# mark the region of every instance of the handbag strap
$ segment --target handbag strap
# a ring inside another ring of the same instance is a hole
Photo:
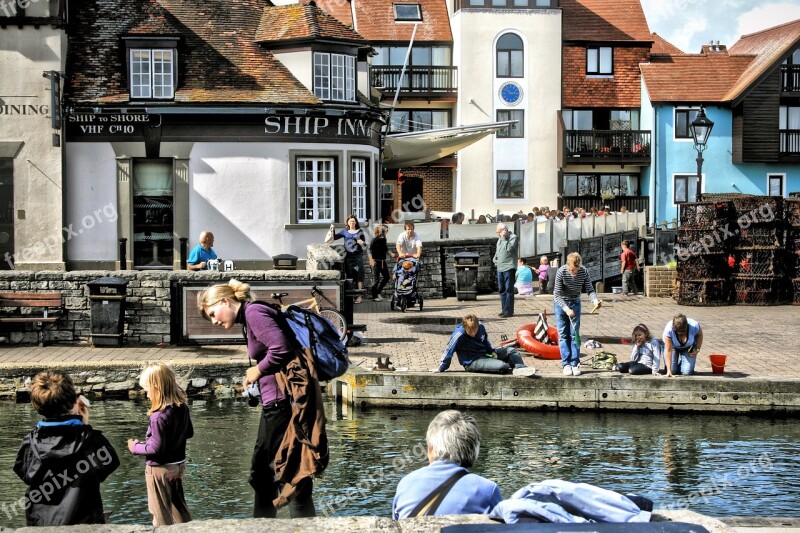
[[[445,497],[456,483],[469,472],[465,469],[457,472],[446,480],[435,489],[412,510],[409,517],[428,516],[434,514]]]

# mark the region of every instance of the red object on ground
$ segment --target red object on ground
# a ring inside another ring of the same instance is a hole
[[[516,334],[516,338],[521,348],[536,356],[546,359],[553,360],[561,359],[560,350],[558,344],[558,334],[555,326],[549,326],[547,331],[549,340],[557,344],[545,344],[538,341],[534,338],[533,334],[536,324],[525,324],[518,328]]]
[[[724,374],[724,367],[726,362],[727,356],[722,354],[712,354],[709,356],[710,360],[713,374]]]

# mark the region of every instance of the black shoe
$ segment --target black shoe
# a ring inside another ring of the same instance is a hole
[[[506,317],[506,314],[503,312],[502,312],[498,314],[499,317],[504,318]]]
[[[508,313],[504,315],[504,318],[510,318],[514,316],[514,314],[512,313]]]

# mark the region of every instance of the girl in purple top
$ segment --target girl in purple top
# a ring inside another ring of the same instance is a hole
[[[254,518],[275,518],[277,511],[272,499],[277,497],[279,488],[272,465],[291,418],[292,410],[290,402],[273,376],[296,357],[294,345],[276,321],[278,310],[259,302],[253,302],[248,284],[232,279],[228,283],[215,285],[198,294],[197,304],[202,316],[217,326],[229,329],[241,323],[247,344],[248,357],[257,363],[247,369],[243,383],[244,389],[254,383],[258,384],[263,409],[252,459],[249,481],[255,492]],[[290,501],[288,506],[291,518],[316,516],[312,495],[312,478],[306,478],[298,484],[297,491]]]
[[[135,455],[142,455],[146,457],[146,482],[148,494],[148,508],[153,516],[153,525],[157,526],[188,522],[192,519],[185,500],[182,481],[185,473],[186,441],[193,436],[193,428],[189,413],[186,394],[177,383],[174,373],[170,367],[160,362],[154,362],[147,365],[140,376],[140,385],[152,402],[148,412],[150,419],[145,442],[134,439],[128,439],[128,450]]]

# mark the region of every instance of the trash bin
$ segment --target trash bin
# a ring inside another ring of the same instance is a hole
[[[128,280],[117,277],[104,277],[88,282],[90,306],[91,341],[94,346],[122,346],[124,333],[124,323],[125,305]]]
[[[456,295],[458,300],[477,300],[477,285],[479,262],[479,254],[474,252],[459,252],[454,255],[455,263],[455,281]]]

